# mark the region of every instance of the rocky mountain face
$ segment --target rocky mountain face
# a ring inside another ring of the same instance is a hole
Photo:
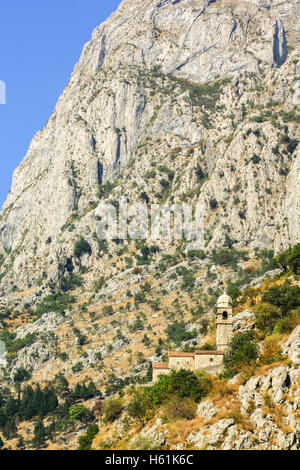
[[[130,201],[139,202],[141,191],[147,193],[150,203],[199,202],[202,206],[203,239],[199,246],[208,251],[223,246],[225,242],[237,247],[281,249],[299,240],[299,134],[299,47],[299,1],[259,0],[244,1],[214,0],[146,1],[124,0],[116,12],[93,32],[92,39],[85,47],[68,84],[45,128],[36,134],[23,161],[14,173],[12,188],[1,211],[0,244],[2,252],[1,283],[3,293],[12,288],[27,289],[42,279],[55,280],[71,267],[77,269],[73,253],[74,241],[82,234],[89,242],[93,250],[84,263],[95,272],[103,271],[103,260],[97,256],[97,241],[93,235],[97,228],[97,204],[108,196],[103,189],[99,200],[99,188],[109,181],[113,184],[109,197],[115,200],[125,194]]]
[[[299,0],[123,0],[116,12],[94,31],[91,41],[86,45],[67,85],[44,129],[36,134],[23,161],[14,174],[12,187],[0,214],[0,324],[11,331],[0,330],[0,336],[7,344],[7,367],[0,370],[0,383],[13,388],[20,371],[35,384],[55,384],[61,373],[67,378],[71,389],[92,379],[100,391],[87,405],[91,408],[99,398],[109,398],[130,384],[146,383],[150,361],[162,362],[169,348],[190,348],[213,343],[215,330],[213,310],[218,295],[233,282],[241,289],[248,286],[250,294],[235,310],[234,333],[255,328],[254,306],[270,282],[265,276],[271,276],[273,285],[285,281],[271,261],[272,254],[300,242],[300,124]],[[95,443],[95,448],[110,448],[125,435],[129,448],[140,448],[144,445],[180,449],[192,444],[196,448],[299,448],[299,326],[282,339],[282,361],[241,384],[233,383],[229,396],[201,402],[188,434],[177,436],[157,417],[145,426],[137,437],[137,426],[128,427],[129,419],[125,411],[109,431],[103,428],[99,436],[107,435],[108,443]],[[200,207],[201,237],[194,245],[194,252],[188,251],[187,239],[176,240],[165,238],[141,240],[101,240],[97,234],[103,211],[102,203],[108,202],[120,212],[120,199],[129,203],[168,205],[188,203]],[[54,441],[57,448],[76,448],[78,436],[86,426],[69,423],[69,428]],[[15,432],[8,432],[9,445],[17,446]],[[299,279],[295,271],[288,281],[299,286]]]

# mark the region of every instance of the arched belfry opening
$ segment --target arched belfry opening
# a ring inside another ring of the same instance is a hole
[[[222,314],[222,318],[223,320],[227,320],[228,318],[228,314],[225,310]]]

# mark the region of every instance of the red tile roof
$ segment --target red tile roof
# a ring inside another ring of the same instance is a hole
[[[196,355],[224,355],[224,352],[222,351],[208,350],[198,350],[191,353],[183,352],[169,352],[168,355],[170,357],[193,357]]]
[[[169,369],[169,367],[168,363],[153,363],[152,366],[155,369]]]
[[[224,355],[224,353],[223,351],[207,350],[198,350],[193,353],[196,355]]]
[[[170,357],[194,357],[194,353],[178,352],[169,352],[168,355]]]

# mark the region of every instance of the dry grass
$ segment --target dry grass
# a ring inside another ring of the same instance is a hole
[[[240,385],[239,383],[233,384],[227,384],[229,383],[225,379],[221,379],[213,377],[212,376],[213,384],[213,388],[208,395],[208,398],[214,403],[222,406],[228,399],[230,397],[236,394],[239,386]]]
[[[204,423],[204,419],[198,416],[192,420],[186,420],[175,421],[167,424],[168,436],[168,442],[172,448],[175,444],[187,442],[187,437],[190,433],[197,432],[200,430]]]
[[[255,372],[254,376],[265,376],[269,374],[270,370],[271,370],[282,365],[288,366],[290,361],[287,359],[286,359],[270,364],[268,364],[264,365],[256,369]]]

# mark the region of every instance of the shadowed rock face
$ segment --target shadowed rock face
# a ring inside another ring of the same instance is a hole
[[[300,73],[297,61],[299,41],[299,1],[260,1],[124,0],[116,12],[94,31],[91,41],[85,46],[69,82],[45,128],[36,134],[23,161],[14,174],[12,188],[2,209],[0,225],[0,248],[6,258],[2,267],[2,286],[6,290],[15,282],[24,287],[40,278],[44,271],[51,280],[65,271],[73,251],[74,239],[83,234],[96,246],[91,236],[98,226],[93,210],[99,201],[98,192],[99,184],[115,180],[121,175],[114,197],[125,194],[132,200],[137,200],[141,189],[149,193],[152,203],[159,188],[159,178],[153,181],[143,177],[146,172],[165,164],[174,171],[178,182],[170,189],[175,201],[187,194],[190,201],[199,200],[205,209],[203,219],[207,236],[201,247],[211,249],[223,245],[225,237],[224,226],[230,227],[229,236],[237,246],[281,248],[299,241],[299,148],[290,153],[281,142],[284,124],[289,139],[298,139],[299,130],[294,118],[275,123],[270,116],[256,119],[268,102],[271,113],[290,113],[300,102],[294,78]],[[198,181],[194,170],[199,162],[206,176],[205,181]],[[102,263],[93,254],[86,262],[94,269]],[[218,201],[218,210],[211,210],[209,202],[212,198]],[[180,148],[175,159],[170,157],[175,148]],[[199,86],[209,82],[212,88],[204,89]],[[192,146],[191,158],[185,157]]]

